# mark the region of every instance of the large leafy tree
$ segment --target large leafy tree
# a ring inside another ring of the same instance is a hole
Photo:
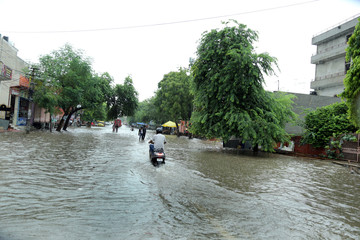
[[[47,80],[40,78],[41,74],[37,74],[37,76],[33,75],[29,79],[35,83],[35,89],[31,89],[33,92],[33,99],[36,104],[40,107],[45,109],[46,113],[50,113],[50,117],[51,116],[55,113],[60,113],[60,110],[57,108],[58,104],[58,98],[57,94],[53,94],[57,92],[57,87],[52,85],[49,85]],[[34,68],[38,70],[38,66],[34,67]],[[50,131],[52,131],[52,129],[50,126]]]
[[[61,131],[61,128],[66,129],[72,114],[81,109],[97,109],[106,99],[107,95],[109,95],[109,87],[111,80],[107,74],[103,74],[102,76],[94,75],[90,62],[90,60],[83,55],[82,51],[73,49],[70,45],[67,45],[47,55],[41,57],[39,61],[39,70],[40,68],[39,78],[36,90],[39,95],[43,93],[43,97],[38,97],[39,103],[43,102],[47,99],[52,100],[48,102],[53,106],[47,106],[48,109],[55,107],[61,108],[64,113],[58,126],[57,131]]]
[[[191,85],[190,75],[188,74],[188,70],[181,68],[175,72],[174,71],[164,75],[163,79],[158,83],[158,88],[156,92],[155,99],[155,105],[160,116],[162,116],[161,121],[167,121],[171,120],[177,123],[179,119],[185,120],[189,120],[191,116],[193,105],[193,96],[190,90],[190,83]]]
[[[346,99],[346,103],[348,107],[348,112],[350,120],[354,124],[359,128],[360,126],[360,19],[359,22],[355,28],[355,30],[351,37],[349,38],[348,45],[346,52],[346,61],[351,63],[350,68],[347,72],[344,80],[345,90],[342,94],[342,97]]]
[[[304,120],[304,127],[305,131],[303,137],[302,142],[311,144],[315,147],[326,147],[329,143],[330,137],[337,136],[346,133],[351,133],[357,130],[356,129],[355,126],[351,123],[347,117],[347,112],[348,108],[344,101],[340,103],[335,103],[331,105],[319,108],[306,114]]]
[[[109,73],[104,73],[100,75],[96,74],[95,73],[94,78],[95,84],[93,89],[97,89],[95,93],[89,95],[89,98],[84,99],[89,102],[84,105],[91,105],[91,108],[86,108],[83,115],[85,121],[100,120],[107,120],[107,110],[106,103],[111,97],[113,92],[111,85],[113,82],[113,80]]]
[[[225,142],[232,136],[242,137],[243,141],[249,141],[255,146],[261,145],[262,149],[266,151],[273,151],[274,142],[288,141],[288,136],[284,129],[285,124],[293,119],[296,115],[291,111],[292,97],[284,94],[275,94],[267,92],[263,89],[264,75],[274,74],[273,65],[276,65],[276,60],[267,53],[256,54],[253,44],[258,38],[258,33],[235,21],[231,21],[235,26],[229,26],[230,22],[226,23],[224,28],[220,30],[216,29],[204,33],[197,49],[197,58],[193,64],[192,69],[194,98],[194,108],[191,131],[196,134],[203,135],[207,137],[221,137]]]
[[[159,116],[156,110],[155,103],[155,97],[151,97],[151,98],[145,100],[139,103],[137,108],[133,117],[130,118],[130,122],[143,122],[148,123],[151,121],[159,122]]]
[[[106,103],[104,103],[101,105],[96,109],[83,109],[85,110],[81,112],[81,119],[88,122],[100,120],[104,121],[108,120],[107,117],[107,112]]]
[[[108,107],[109,109],[108,114],[108,118],[111,119],[115,119],[119,117],[126,116],[132,116],[135,112],[138,105],[138,94],[134,86],[133,87],[133,82],[132,78],[129,76],[125,78],[124,83],[123,85],[119,84],[117,84],[113,90],[112,95],[108,101]]]

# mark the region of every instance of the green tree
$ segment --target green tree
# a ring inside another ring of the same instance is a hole
[[[84,109],[82,116],[82,120],[86,121],[101,120],[105,121],[108,120],[107,117],[107,112],[106,103],[101,104],[98,108],[94,109]]]
[[[191,131],[195,134],[203,135],[209,138],[220,137],[226,142],[233,136],[242,137],[243,141],[250,141],[253,146],[261,146],[264,151],[273,151],[274,142],[287,142],[289,138],[284,129],[286,123],[291,121],[296,116],[291,110],[292,96],[279,93],[275,94],[267,92],[263,89],[264,75],[269,75],[275,73],[271,65],[276,65],[276,60],[267,53],[256,54],[253,45],[258,38],[257,33],[243,25],[233,21],[236,26],[230,27],[228,22],[222,30],[212,30],[203,34],[197,49],[197,57],[191,69],[193,78],[194,108]]]
[[[324,107],[318,108],[314,111],[310,112],[305,115],[304,121],[304,125],[305,131],[302,140],[303,143],[307,143],[311,144],[315,147],[324,147],[328,145],[330,138],[334,136],[338,136],[345,133],[351,133],[357,130],[356,129],[355,126],[351,123],[347,117],[347,112],[348,108],[345,102],[335,103]]]
[[[113,92],[111,85],[113,82],[113,80],[109,73],[104,73],[100,75],[95,74],[93,78],[94,84],[93,90],[96,90],[92,92],[83,100],[86,100],[85,106],[92,106],[86,108],[84,116],[84,121],[101,120],[107,120],[107,107],[106,103],[111,97]]]
[[[81,109],[97,109],[106,99],[111,79],[108,74],[103,74],[102,77],[93,74],[93,71],[89,59],[85,58],[80,50],[75,50],[69,45],[65,45],[65,46],[56,51],[54,51],[50,54],[41,57],[39,61],[40,76],[39,79],[42,83],[35,89],[46,97],[39,98],[39,102],[45,101],[47,96],[53,95],[50,104],[61,109],[65,112],[56,131],[61,131],[61,128],[66,129],[72,114]]]
[[[151,121],[159,122],[159,120],[155,105],[155,97],[151,97],[151,98],[145,100],[139,103],[137,108],[133,117],[130,118],[130,122],[143,122],[148,123]]]
[[[55,86],[49,85],[48,86],[48,82],[46,79],[42,79],[38,73],[37,76],[33,76],[29,77],[30,81],[32,81],[35,83],[35,87],[33,91],[33,101],[40,107],[45,109],[46,113],[50,113],[50,117],[51,116],[56,113],[60,113],[60,110],[57,108],[58,104],[58,98],[57,94],[53,94],[57,92],[57,88]],[[38,66],[32,66],[36,69],[38,69]],[[52,131],[52,129],[50,126],[50,131]],[[28,74],[31,75],[31,73]],[[50,124],[52,124],[51,121]]]
[[[349,38],[348,45],[346,52],[346,61],[351,63],[350,68],[347,72],[344,81],[345,89],[341,96],[346,99],[346,103],[348,107],[348,111],[349,117],[352,123],[359,128],[360,126],[360,19],[359,22],[355,28],[355,30],[351,37]]]
[[[119,117],[126,116],[131,116],[135,113],[138,103],[138,94],[133,84],[132,78],[129,76],[125,78],[124,83],[123,85],[117,84],[113,90],[112,96],[109,98],[108,103],[108,107],[109,109],[108,114],[108,118],[111,119],[115,119]]]
[[[193,96],[190,90],[191,79],[186,69],[181,68],[176,72],[172,72],[165,74],[162,80],[158,84],[158,88],[155,95],[155,106],[157,107],[157,111],[161,117],[160,121],[167,121],[171,120],[177,123],[179,119],[185,120],[189,120],[191,116],[193,105]]]

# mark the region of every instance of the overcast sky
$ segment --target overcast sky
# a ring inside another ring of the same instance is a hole
[[[190,57],[195,58],[198,42],[203,32],[222,27],[221,21],[234,19],[259,33],[259,40],[256,44],[257,52],[267,52],[272,56],[277,58],[280,70],[275,77],[266,78],[266,90],[277,90],[300,93],[310,93],[310,81],[315,77],[315,66],[310,63],[311,57],[316,51],[316,47],[311,45],[312,37],[322,31],[360,14],[360,0],[217,0],[107,0],[0,0],[0,34],[8,37],[18,50],[18,56],[28,62],[38,62],[39,57],[58,49],[68,43],[76,49],[81,49],[92,61],[93,69],[98,73],[109,72],[116,82],[122,84],[126,76],[130,75],[139,94],[140,101],[153,96],[159,82],[164,75],[181,67],[188,67]]]

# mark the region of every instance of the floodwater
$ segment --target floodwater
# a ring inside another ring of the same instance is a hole
[[[360,176],[349,172],[346,168],[324,161],[273,154],[239,154],[233,151],[223,150],[220,143],[167,135],[166,153],[167,157],[166,163],[155,168],[148,159],[148,143],[138,141],[137,133],[126,127],[120,128],[117,134],[112,132],[111,127],[86,129],[82,128],[71,129],[67,132],[4,133],[0,134],[0,240],[85,239],[226,239],[360,239]],[[148,131],[147,139],[155,133]]]

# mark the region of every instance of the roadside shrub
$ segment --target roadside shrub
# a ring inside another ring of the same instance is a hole
[[[304,123],[305,132],[302,138],[302,143],[306,143],[311,144],[315,147],[324,147],[330,144],[330,138],[334,136],[338,136],[345,133],[352,133],[357,130],[355,126],[351,123],[347,117],[347,112],[348,108],[344,101],[339,103],[335,103],[324,107],[319,108],[314,111],[310,112],[305,116]]]

